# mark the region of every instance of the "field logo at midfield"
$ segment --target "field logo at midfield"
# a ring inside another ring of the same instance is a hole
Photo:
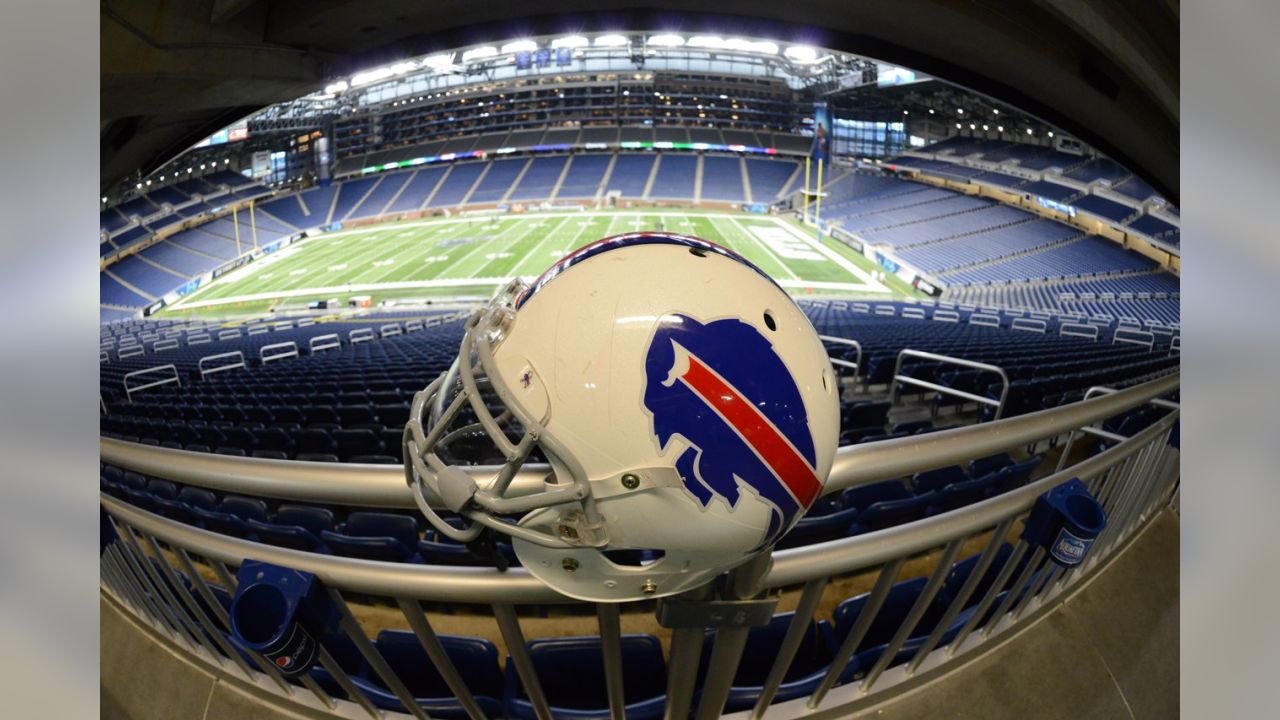
[[[648,348],[645,361],[646,383],[642,402],[652,417],[653,433],[663,454],[677,435],[688,445],[673,462],[688,492],[705,507],[719,497],[731,510],[737,507],[744,486],[772,507],[771,521],[761,546],[771,543],[817,498],[822,486],[817,474],[814,443],[799,387],[767,338],[753,326],[735,317],[704,323],[688,316],[675,314],[662,318]]]

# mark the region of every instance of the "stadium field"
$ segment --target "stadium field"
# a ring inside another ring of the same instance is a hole
[[[614,234],[643,230],[662,230],[695,235],[736,250],[763,269],[794,295],[830,294],[878,297],[910,296],[918,293],[894,275],[877,281],[875,264],[841,243],[826,237],[819,243],[815,231],[789,218],[751,214],[681,210],[554,212],[513,215],[479,215],[397,222],[330,232],[310,237],[218,278],[165,309],[167,313],[236,314],[276,307],[300,307],[313,300],[369,295],[374,300],[452,296],[486,296],[514,275],[533,279],[557,259],[583,245]]]

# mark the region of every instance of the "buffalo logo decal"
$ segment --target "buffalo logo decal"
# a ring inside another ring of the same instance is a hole
[[[671,447],[672,437],[679,435],[689,445],[674,461],[686,489],[705,507],[719,497],[733,510],[739,502],[742,484],[748,486],[774,509],[762,546],[773,543],[797,515],[810,507],[823,487],[816,471],[815,447],[799,387],[767,338],[751,325],[733,317],[704,323],[687,316],[675,314],[662,318],[647,351],[644,405],[652,417],[654,435],[663,454]]]

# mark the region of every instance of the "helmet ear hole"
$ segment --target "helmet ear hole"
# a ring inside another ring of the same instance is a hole
[[[777,327],[775,318],[770,310],[765,310],[763,314],[764,325],[771,331],[776,331]]]

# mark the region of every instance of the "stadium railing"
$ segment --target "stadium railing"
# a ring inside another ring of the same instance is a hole
[[[740,717],[800,717],[817,711],[841,716],[903,693],[955,670],[1057,607],[1115,556],[1178,495],[1177,405],[1162,398],[1179,391],[1180,375],[1174,374],[1065,406],[953,430],[841,448],[824,492],[828,493],[944,467],[1060,436],[1080,437],[1105,420],[1149,404],[1169,412],[1145,429],[1058,469],[1051,475],[969,506],[888,529],[764,555],[732,571],[720,586],[723,601],[776,599],[783,588],[800,591],[797,607],[752,709]],[[133,507],[104,493],[100,501],[119,537],[104,548],[101,563],[103,592],[220,678],[313,715],[340,717],[429,717],[354,618],[346,597],[376,598],[398,607],[465,715],[485,716],[440,643],[423,609],[422,602],[488,606],[536,717],[553,717],[530,656],[515,605],[585,604],[557,594],[520,567],[505,570],[382,563],[295,551],[210,532]],[[205,577],[213,574],[228,594],[235,589],[234,568],[248,558],[315,574],[340,612],[342,631],[385,686],[380,706],[369,698],[369,679],[351,679],[326,647],[319,662],[342,692],[304,675],[299,686],[288,683],[262,656],[230,646],[226,614]],[[102,460],[123,468],[209,488],[276,498],[379,507],[413,507],[401,468],[277,461],[199,454],[102,439]],[[750,628],[720,623],[704,676],[698,672],[708,628],[697,623],[672,630],[664,717],[686,718],[697,701],[696,718],[719,717],[729,696]],[[1068,569],[1046,561],[1045,550],[1011,534],[1043,493],[1077,477],[1087,485],[1102,506],[1107,522],[1082,563]],[[876,584],[820,679],[772,705],[821,598],[834,579],[856,572],[873,574]],[[611,717],[624,718],[625,673],[617,605],[595,605]],[[909,561],[927,560],[926,581],[903,618],[893,619],[888,641],[869,651],[859,647]],[[982,546],[965,581],[952,585],[953,564],[967,545]],[[518,476],[511,489],[526,492],[542,486],[542,471],[531,467]],[[409,714],[385,711],[391,694]],[[480,482],[492,478],[493,468],[473,468]],[[659,600],[659,618],[664,602],[699,602],[697,596]],[[193,555],[207,565],[202,576]],[[919,622],[930,612],[930,629]]]

